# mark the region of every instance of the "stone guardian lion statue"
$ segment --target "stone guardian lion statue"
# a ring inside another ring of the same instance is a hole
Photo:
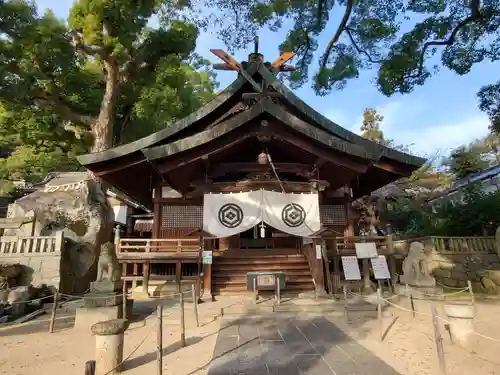
[[[119,264],[117,260],[114,244],[110,242],[106,242],[101,246],[99,259],[98,264],[97,282],[108,281],[116,282],[120,280],[121,276],[121,272]]]

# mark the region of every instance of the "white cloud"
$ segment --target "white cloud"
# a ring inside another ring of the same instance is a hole
[[[443,154],[449,153],[453,149],[462,145],[467,144],[476,139],[486,136],[489,131],[488,127],[489,123],[487,116],[481,113],[474,113],[457,122],[437,124],[414,129],[394,129],[395,131],[389,132],[388,137],[394,139],[397,144],[414,144],[411,148],[413,152],[420,154],[432,154],[439,151]]]
[[[404,99],[394,100],[376,107],[377,111],[385,117],[381,125],[381,129],[387,139],[392,139],[396,144],[411,145],[410,149],[413,154],[424,155],[447,154],[454,148],[467,144],[476,139],[486,136],[489,131],[488,127],[489,121],[485,114],[475,109],[458,117],[457,111],[446,116],[435,116],[434,109],[426,106],[423,102],[416,100],[408,100]],[[362,114],[351,116],[341,109],[332,108],[325,113],[328,118],[347,129],[359,134],[359,130],[362,119]],[[447,118],[454,117],[458,120],[442,120]]]

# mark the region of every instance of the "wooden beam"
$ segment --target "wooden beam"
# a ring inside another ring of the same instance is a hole
[[[261,172],[272,171],[272,168],[270,164],[265,164],[263,165],[256,162],[237,162],[233,163],[220,163],[214,166],[213,167],[211,173],[208,175],[212,178],[222,176],[229,173],[242,172]],[[301,163],[282,163],[278,162],[273,164],[278,172],[291,173],[306,173],[311,171],[312,167],[307,164]]]
[[[97,172],[93,173],[96,177],[100,177],[114,173],[118,172],[131,167],[142,164],[143,163],[147,164],[147,162],[145,159],[141,159],[131,162],[122,164],[118,166],[113,168],[107,169]]]
[[[321,158],[318,158],[315,162],[314,164],[315,168],[320,169],[326,162],[326,160]]]
[[[288,61],[293,58],[296,54],[293,52],[282,52],[280,56],[272,63],[272,66],[276,69],[280,68],[282,66]]]
[[[314,146],[310,143],[286,131],[280,130],[282,131],[277,130],[274,134],[275,134],[274,138],[279,139],[284,142],[291,144],[334,165],[338,165],[356,172],[363,175],[368,169],[368,164],[364,164],[358,163],[347,157],[331,152],[327,152],[316,146]],[[275,135],[279,133],[279,136]]]
[[[226,150],[236,145],[241,143],[247,139],[254,137],[258,134],[255,132],[248,132],[250,133],[243,134],[230,141],[226,139],[217,139],[212,142],[210,147],[211,151],[207,151],[203,153],[196,151],[192,157],[186,156],[182,158],[177,158],[173,161],[158,164],[157,168],[160,173],[165,174],[179,168],[198,161],[216,154]]]
[[[235,182],[226,182],[210,183],[197,186],[195,191],[188,193],[187,197],[193,196],[196,194],[202,194],[205,192],[243,192],[263,188],[270,190],[274,190],[281,191],[281,184],[276,180],[269,181],[247,180],[242,180]],[[315,191],[316,182],[307,182],[283,181],[282,184],[286,192],[308,192]],[[325,180],[320,180],[318,183],[320,191],[328,187],[331,184]]]
[[[404,176],[405,177],[410,175],[412,173],[407,170],[407,169],[392,163],[388,163],[383,161],[379,161],[374,164],[375,168],[376,167],[383,170],[400,176]]]

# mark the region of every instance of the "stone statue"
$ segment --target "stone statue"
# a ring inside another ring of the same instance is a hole
[[[98,272],[96,282],[100,282],[107,281],[115,282],[119,281],[121,277],[121,273],[118,261],[116,256],[114,244],[110,242],[107,242],[102,245],[98,262]]]
[[[403,262],[403,274],[400,279],[402,283],[417,286],[435,286],[435,280],[431,275],[427,263],[427,256],[424,249],[424,245],[419,242],[412,242],[407,256]]]

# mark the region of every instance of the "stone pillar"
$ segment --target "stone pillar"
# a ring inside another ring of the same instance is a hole
[[[474,305],[445,304],[444,309],[449,321],[449,328],[451,337],[453,343],[465,346],[470,343],[471,336],[473,336],[474,330],[473,322],[474,316]]]
[[[96,336],[96,368],[95,375],[114,375],[121,372],[121,363],[123,360],[124,338],[124,332],[128,327],[128,322],[123,319],[115,319],[94,324],[91,329],[92,333]]]

